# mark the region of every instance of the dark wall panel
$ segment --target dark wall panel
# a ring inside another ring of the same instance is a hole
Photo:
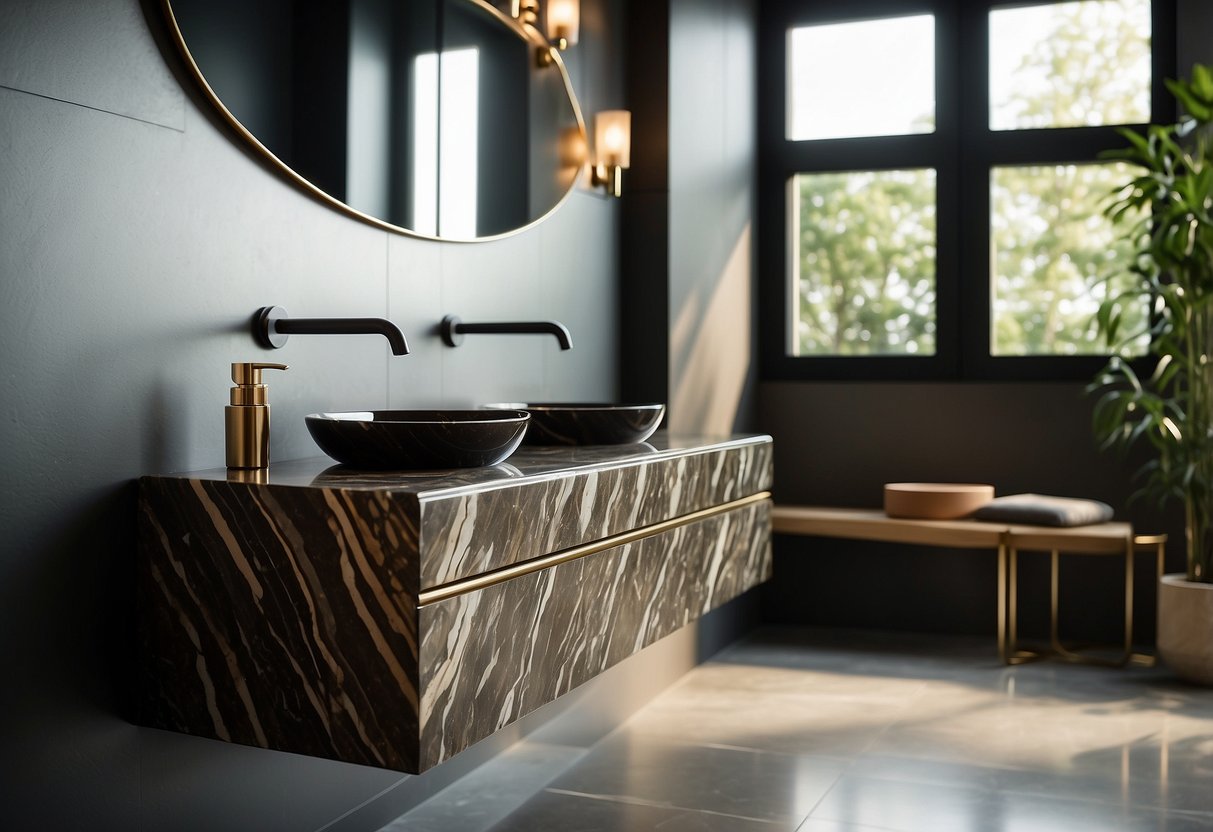
[[[1119,519],[1131,520],[1139,531],[1171,533],[1170,568],[1177,569],[1182,561],[1182,522],[1176,511],[1161,513],[1148,503],[1130,503],[1132,462],[1097,452],[1090,430],[1090,403],[1079,384],[763,383],[760,396],[760,426],[775,437],[775,503],[880,508],[886,481],[976,482],[993,484],[998,494],[1029,492],[1100,499],[1116,507]],[[775,577],[764,595],[766,617],[779,622],[994,634],[996,594],[994,554],[777,535]],[[1085,558],[1066,562],[1062,574],[1062,607],[1065,630],[1078,638],[1119,639],[1121,575],[1116,559]],[[1047,556],[1025,556],[1022,569],[1024,626],[1028,635],[1046,634],[1048,587]],[[1150,564],[1139,561],[1138,635],[1146,641],[1152,640],[1154,611]]]

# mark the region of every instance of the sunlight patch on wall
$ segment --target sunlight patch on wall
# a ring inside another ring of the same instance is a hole
[[[751,359],[751,229],[748,223],[742,230],[713,285],[714,289],[705,304],[699,302],[700,293],[693,293],[676,313],[671,334],[671,356],[687,356],[680,367],[671,367],[672,398],[668,426],[673,433],[701,435],[726,435],[733,432]]]

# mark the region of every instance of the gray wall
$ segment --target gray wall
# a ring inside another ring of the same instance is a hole
[[[749,391],[754,365],[751,300],[753,270],[753,194],[756,114],[755,17],[754,0],[676,0],[670,5],[669,164],[669,393],[671,429],[702,435],[726,434],[749,423]]]
[[[626,398],[668,401],[667,424],[671,430],[692,435],[718,435],[752,427],[756,367],[752,321],[755,128],[755,3],[751,0],[674,0],[631,4],[628,31],[633,50],[628,87],[637,125],[632,168],[624,182],[629,194],[624,206],[621,286],[624,332],[621,354],[622,392]],[[651,84],[654,77],[668,76],[669,85]]]
[[[221,466],[229,362],[261,358],[289,363],[291,371],[272,377],[273,459],[316,455],[301,418],[316,410],[401,407],[531,398],[596,399],[614,396],[616,383],[616,202],[583,190],[537,229],[491,245],[444,245],[394,236],[342,216],[296,191],[232,138],[205,109],[165,52],[154,2],[146,15],[137,0],[0,2],[0,336],[4,384],[0,404],[0,649],[6,674],[0,695],[0,812],[7,829],[319,829],[388,789],[405,806],[410,783],[393,774],[143,729],[128,723],[134,542],[134,479],[140,474]],[[279,304],[295,315],[389,316],[409,335],[414,354],[393,359],[383,339],[299,337],[272,355],[258,350],[245,332],[248,315],[264,304]],[[586,112],[623,103],[618,1],[586,0],[583,42],[569,57]],[[432,328],[446,312],[468,320],[554,317],[570,325],[577,348],[562,354],[550,338],[470,338],[457,351],[442,347]],[[376,828],[364,811],[337,828]]]

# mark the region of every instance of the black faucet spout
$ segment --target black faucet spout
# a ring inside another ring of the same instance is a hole
[[[549,334],[555,336],[562,351],[572,349],[571,334],[565,325],[557,321],[503,322],[477,323],[468,323],[453,315],[446,315],[440,325],[440,334],[447,345],[452,347],[460,345],[465,334]]]
[[[382,335],[387,339],[394,355],[405,355],[409,353],[407,341],[402,331],[391,321],[381,318],[290,318],[282,308],[271,306],[260,309],[254,317],[254,336],[261,346],[272,349],[283,347],[290,335],[322,335],[367,334]]]

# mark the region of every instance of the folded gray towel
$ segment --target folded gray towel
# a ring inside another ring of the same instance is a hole
[[[1065,527],[1102,523],[1112,519],[1114,512],[1110,506],[1100,501],[1030,494],[1018,494],[993,499],[977,510],[974,515],[975,519],[986,521]]]

